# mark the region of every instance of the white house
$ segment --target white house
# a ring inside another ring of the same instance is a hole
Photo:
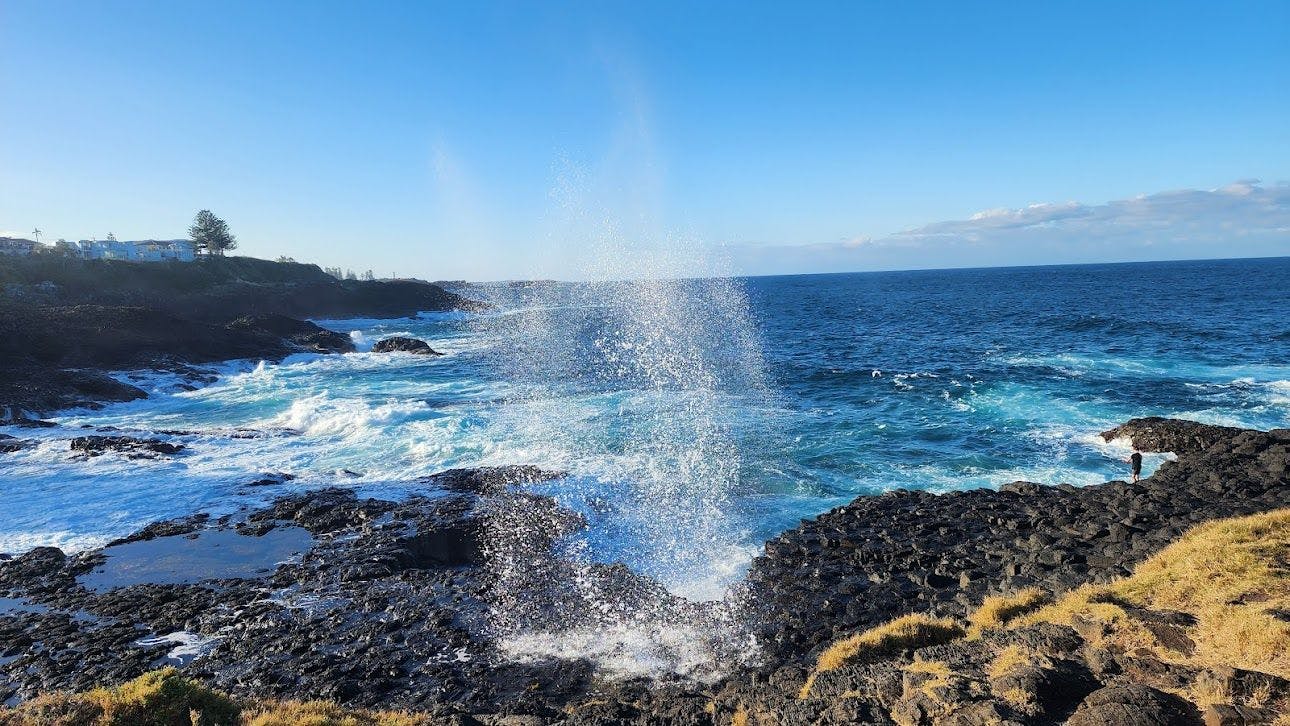
[[[155,261],[174,260],[185,262],[192,262],[195,258],[195,246],[189,239],[177,239],[173,240],[146,240],[135,242],[139,261]]]
[[[145,262],[156,262],[171,260],[190,262],[195,259],[195,247],[190,240],[178,239],[176,240],[153,240],[131,241],[107,240],[81,240],[71,244],[71,252],[84,259],[102,259]]]
[[[0,255],[11,255],[26,256],[32,254],[35,250],[37,243],[32,240],[20,238],[0,237]]]

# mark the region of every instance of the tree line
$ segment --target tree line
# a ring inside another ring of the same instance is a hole
[[[374,281],[376,278],[373,271],[370,269],[359,274],[350,269],[344,269],[337,267],[322,267],[323,271],[339,280],[353,280]]]
[[[237,239],[230,231],[227,222],[213,214],[210,210],[200,210],[188,230],[196,250],[211,255],[223,256],[225,252],[237,249]],[[371,269],[357,274],[351,269],[343,270],[339,267],[324,267],[323,271],[339,280],[353,280],[374,281],[376,277]],[[281,255],[276,260],[281,263],[295,263],[296,259]]]

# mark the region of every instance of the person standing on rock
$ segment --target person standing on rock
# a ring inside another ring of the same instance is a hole
[[[1131,464],[1132,474],[1132,482],[1137,483],[1140,477],[1142,464],[1142,454],[1135,448],[1133,452],[1125,461]]]

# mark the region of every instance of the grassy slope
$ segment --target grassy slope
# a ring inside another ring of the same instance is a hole
[[[1079,623],[1099,625],[1103,634],[1097,645],[1114,645],[1126,651],[1145,649],[1162,661],[1202,667],[1228,666],[1290,678],[1290,623],[1282,618],[1290,609],[1290,508],[1252,516],[1214,521],[1197,526],[1173,544],[1138,566],[1131,576],[1105,585],[1086,585],[1052,602],[1045,592],[1029,588],[1009,597],[988,598],[970,617],[967,632],[925,615],[910,615],[838,641],[821,653],[799,696],[807,698],[815,681],[821,673],[900,647],[911,649],[950,641],[958,637],[978,637],[984,630],[1047,623],[1070,625]],[[1185,630],[1197,646],[1190,655],[1160,646],[1155,637],[1126,608],[1189,614],[1195,622]],[[1225,695],[1190,690],[1179,694],[1200,705],[1221,701]],[[1003,657],[993,667],[1003,673],[1016,664]]]
[[[177,316],[221,323],[246,314],[277,313],[294,317],[403,316],[422,311],[469,307],[472,303],[431,284],[417,281],[338,281],[313,264],[283,263],[246,257],[208,258],[189,263],[174,262],[144,263],[103,260],[90,261],[46,255],[27,257],[0,257],[0,306],[65,306],[86,304],[143,307]]]

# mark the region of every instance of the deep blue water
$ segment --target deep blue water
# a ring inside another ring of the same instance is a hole
[[[739,573],[764,540],[805,518],[860,495],[900,487],[940,491],[1002,484],[1017,479],[1083,485],[1125,476],[1124,445],[1103,443],[1095,434],[1133,416],[1162,415],[1261,428],[1290,426],[1290,258],[1276,259],[798,276],[724,280],[577,285],[491,286],[463,290],[498,304],[496,313],[434,314],[397,321],[322,321],[367,346],[385,334],[422,336],[448,355],[438,359],[358,354],[341,357],[298,356],[278,365],[230,364],[217,384],[195,391],[179,391],[161,376],[141,379],[158,394],[146,401],[63,415],[61,421],[141,430],[196,429],[184,457],[148,462],[71,459],[59,430],[37,432],[45,444],[0,461],[0,485],[11,494],[0,524],[0,552],[44,543],[81,548],[130,531],[149,521],[202,509],[224,511],[287,491],[336,484],[387,495],[420,490],[414,478],[455,465],[531,463],[568,469],[574,477],[547,489],[590,516],[594,528],[578,543],[590,558],[624,560],[687,593],[713,597]],[[271,470],[299,477],[284,489],[247,488],[246,483]],[[227,435],[233,427],[297,430],[302,434],[238,440]]]

